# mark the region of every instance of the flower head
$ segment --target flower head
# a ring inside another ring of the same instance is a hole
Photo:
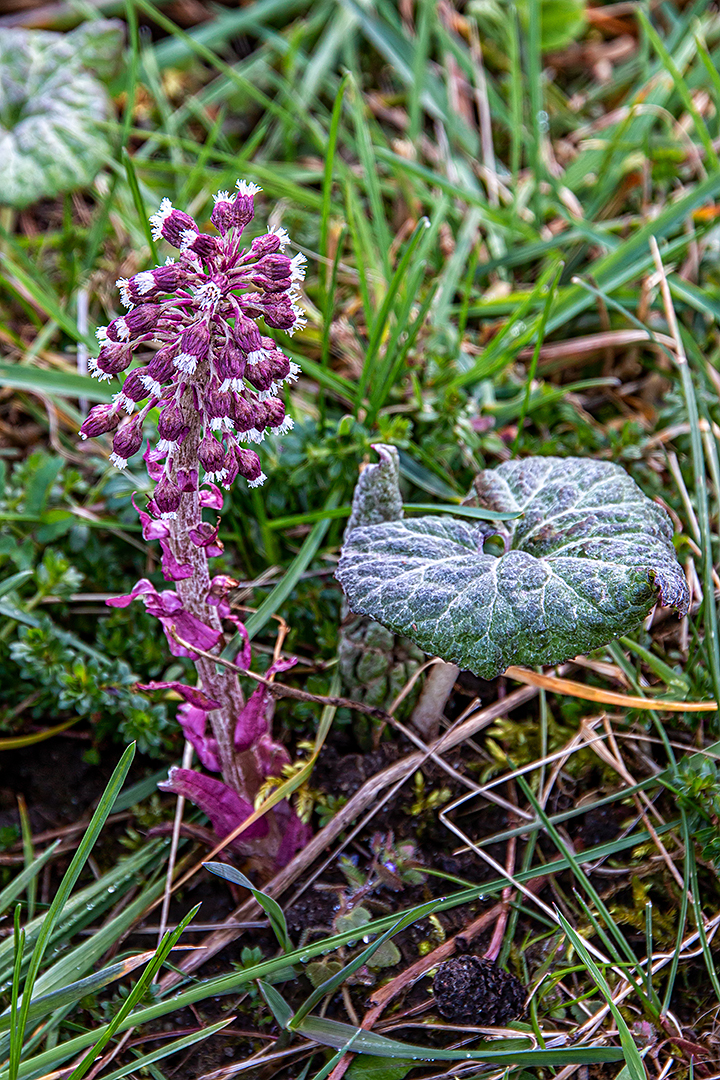
[[[236,193],[220,192],[215,196],[211,219],[220,236],[203,234],[194,220],[165,198],[151,220],[153,238],[165,240],[180,251],[176,260],[116,282],[128,312],[97,332],[101,347],[99,357],[89,363],[93,376],[107,380],[128,368],[139,346],[160,346],[148,365],[131,370],[112,406],[95,406],[80,432],[85,437],[115,430],[113,462],[122,467],[139,448],[142,422],[152,407],[160,408],[158,456],[166,461],[155,498],[163,514],[173,514],[178,496],[171,479],[173,456],[190,430],[197,432],[199,459],[207,479],[228,487],[239,474],[255,487],[265,480],[257,453],[240,444],[262,441],[267,430],[283,435],[293,425],[279,396],[284,383],[294,381],[300,369],[289,361],[261,325],[292,333],[305,323],[299,304],[298,283],[303,279],[305,256],[284,254],[290,238],[282,227],[256,237],[244,248],[239,237],[254,216],[254,197],[261,189],[248,181],[238,181]],[[133,414],[137,404],[141,410],[120,426],[122,411]]]

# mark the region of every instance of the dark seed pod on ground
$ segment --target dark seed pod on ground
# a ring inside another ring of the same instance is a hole
[[[480,1026],[502,1026],[522,1015],[525,1007],[526,989],[517,977],[497,967],[495,963],[474,955],[466,955],[450,959],[440,967],[435,977],[433,989],[437,1008],[443,1016],[454,1021]]]

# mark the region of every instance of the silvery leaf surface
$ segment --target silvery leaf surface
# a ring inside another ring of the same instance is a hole
[[[110,104],[103,86],[82,66],[73,45],[72,36],[32,30],[2,29],[0,33],[0,147],[1,203],[21,208],[41,198],[49,197],[87,185],[93,180],[110,149],[102,125],[110,116]]]
[[[647,498],[622,468],[613,464],[583,459],[545,457],[505,463],[476,477],[472,501],[486,508],[523,513],[519,519],[495,524],[493,532],[504,540],[505,553],[499,556],[483,553],[488,527],[449,517],[423,517],[354,528],[346,538],[337,572],[352,612],[370,616],[427,651],[490,679],[514,662],[529,665],[556,663],[601,646],[620,634],[629,632],[658,601],[684,614],[689,604],[687,585],[672,544],[672,525],[665,511]]]

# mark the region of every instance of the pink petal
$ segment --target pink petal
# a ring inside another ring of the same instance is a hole
[[[209,819],[218,837],[224,838],[247,819],[253,812],[253,806],[221,781],[193,770],[171,767],[167,781],[162,782],[158,785],[162,790],[171,791],[192,801]],[[265,836],[268,831],[267,823],[261,818],[247,829],[238,840],[238,845],[244,841]]]
[[[164,470],[164,454],[160,454],[152,448],[150,441],[148,439],[146,451],[143,455],[149,477],[152,481],[157,482],[163,474]]]

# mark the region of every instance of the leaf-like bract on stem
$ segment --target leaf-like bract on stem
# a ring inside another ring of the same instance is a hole
[[[513,521],[474,524],[464,520],[434,516],[392,521],[353,529],[347,534],[337,573],[352,612],[367,615],[411,639],[424,650],[490,679],[515,662],[530,665],[557,663],[600,646],[635,627],[657,601],[684,614],[689,604],[688,588],[672,544],[672,526],[666,511],[646,497],[624,470],[613,464],[585,459],[544,457],[508,462],[477,475],[471,502],[489,509],[522,513]],[[505,552],[498,557],[482,550],[489,536],[499,537]]]

